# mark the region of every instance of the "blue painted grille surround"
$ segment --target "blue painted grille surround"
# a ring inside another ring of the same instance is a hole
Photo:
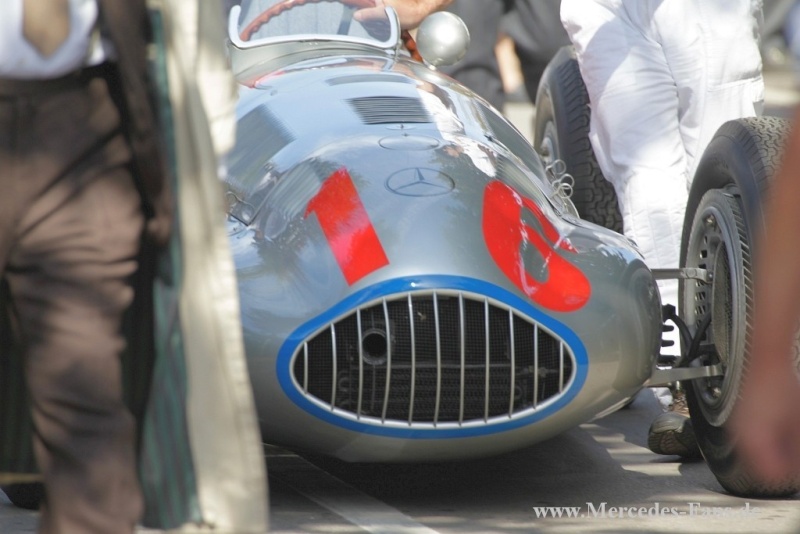
[[[394,279],[378,283],[358,291],[317,317],[300,326],[289,336],[280,349],[276,363],[276,372],[283,391],[294,403],[307,412],[337,427],[360,433],[406,439],[441,439],[470,437],[495,434],[530,425],[555,413],[565,406],[579,393],[585,382],[588,371],[588,359],[585,348],[575,333],[562,323],[533,306],[530,302],[498,286],[479,280],[470,278],[438,275],[430,275]],[[572,379],[558,396],[530,413],[520,417],[494,417],[486,421],[466,421],[462,424],[451,422],[427,425],[416,423],[412,424],[396,421],[370,422],[369,418],[354,419],[350,412],[324,405],[308,398],[293,377],[292,368],[295,354],[302,345],[327,325],[353,312],[355,308],[384,297],[391,297],[398,293],[443,290],[461,291],[482,295],[502,303],[554,333],[571,351],[574,364]]]

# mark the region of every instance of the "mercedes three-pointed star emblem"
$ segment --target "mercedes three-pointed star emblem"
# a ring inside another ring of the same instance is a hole
[[[428,168],[408,168],[397,172],[391,175],[387,180],[386,185],[392,191],[400,195],[421,197],[422,196],[434,196],[446,194],[452,191],[455,187],[454,180],[445,174],[437,170]]]

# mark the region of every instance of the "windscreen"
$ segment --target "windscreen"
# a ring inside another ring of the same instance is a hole
[[[396,39],[395,26],[390,19],[389,12],[385,10],[366,10],[373,3],[369,0],[268,0],[241,0],[238,21],[238,37],[245,43],[250,44],[297,39],[305,40],[310,38],[348,40],[359,42],[372,42],[381,46],[393,44]],[[373,15],[368,20],[362,21],[355,20],[354,14],[359,10]]]

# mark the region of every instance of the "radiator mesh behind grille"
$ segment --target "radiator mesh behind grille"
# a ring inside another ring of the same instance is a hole
[[[294,378],[302,393],[329,408],[341,410],[359,419],[374,419],[376,423],[400,422],[407,424],[467,423],[528,413],[544,402],[559,396],[574,375],[574,356],[567,346],[551,332],[500,303],[469,292],[405,293],[364,305],[349,315],[339,319],[306,340],[295,354],[292,366]]]

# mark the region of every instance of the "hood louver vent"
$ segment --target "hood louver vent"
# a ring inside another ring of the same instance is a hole
[[[350,104],[365,124],[418,123],[430,123],[434,121],[419,98],[397,97],[369,97],[349,100]]]

